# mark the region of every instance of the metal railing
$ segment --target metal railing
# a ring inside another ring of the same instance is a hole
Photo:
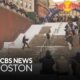
[[[40,56],[38,57],[42,57],[42,54],[46,52],[45,51],[47,50],[47,44],[46,46],[47,40],[48,39],[45,39],[43,44],[40,50]],[[52,36],[50,40],[51,41],[53,37],[56,32],[58,33],[59,30],[62,24],[62,21],[59,25],[58,29],[55,29],[54,34],[52,34]]]

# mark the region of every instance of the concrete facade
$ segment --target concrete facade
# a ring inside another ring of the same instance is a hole
[[[8,3],[11,2],[18,6],[18,8],[22,8],[23,9],[27,12],[34,12],[34,0],[7,0]]]

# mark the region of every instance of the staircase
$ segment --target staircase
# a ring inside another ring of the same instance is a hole
[[[45,26],[44,28],[43,26],[39,33],[40,34],[45,34],[50,31],[51,26]]]
[[[69,50],[67,45],[65,41],[65,35],[64,28],[66,24],[67,23],[45,23],[47,24],[36,25],[32,25],[26,32],[19,35],[17,39],[13,42],[7,42],[3,43],[5,44],[3,49],[4,50],[0,51],[0,57],[24,57],[29,58],[29,57],[33,58],[34,63],[36,63],[37,62],[39,58],[43,57],[45,54],[46,50],[50,50],[51,52],[51,54],[55,60],[57,59],[62,55],[63,55],[67,58],[71,57],[75,55],[77,51],[80,51],[80,45],[78,48],[78,37],[76,36],[74,40],[74,44],[75,42],[73,49],[71,51]],[[23,36],[23,35],[27,35],[25,36],[29,38],[29,42],[30,48],[27,48],[27,46],[24,50],[20,49],[22,48],[22,44],[21,44]],[[44,42],[46,42],[46,38],[45,33],[48,31],[51,30],[51,37],[50,44],[46,46],[43,45],[47,44]]]
[[[0,7],[0,47],[2,47],[4,42],[8,42],[12,41],[12,42],[17,38],[20,33],[23,33],[31,26],[32,22],[31,23],[30,19],[24,17],[19,15],[20,14],[17,14],[11,11],[6,9],[7,8]]]
[[[20,33],[19,36],[14,40],[16,41],[4,42],[4,48],[22,48],[23,43],[22,45],[22,39],[25,34],[26,38],[30,39],[29,40],[28,43],[33,46],[39,46],[43,44],[44,43],[44,39],[47,39],[45,37],[46,35],[45,34],[50,31],[51,31],[50,35],[53,36],[58,36],[59,35],[64,36],[65,34],[64,28],[66,24],[65,22],[61,23],[47,23],[34,25],[30,25],[32,26],[27,30],[26,31],[25,33]],[[38,42],[39,40],[40,42]],[[40,41],[40,40],[41,40],[42,41]],[[51,39],[51,41],[52,41],[52,40]]]
[[[57,35],[56,37],[55,35],[53,36],[52,37],[50,41],[51,42],[50,45],[53,46],[66,46],[65,40],[65,36],[61,35]]]
[[[38,34],[40,35],[35,35],[35,36],[31,41],[29,44],[31,46],[42,46],[43,45],[46,38],[47,37],[43,37],[45,36],[43,35]]]

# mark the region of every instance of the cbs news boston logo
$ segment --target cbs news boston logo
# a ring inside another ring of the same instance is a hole
[[[33,63],[32,59],[33,58],[0,58],[0,72],[32,72],[32,61]]]

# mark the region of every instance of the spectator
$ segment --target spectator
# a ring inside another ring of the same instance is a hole
[[[71,74],[71,68],[69,62],[64,56],[60,56],[60,57],[56,62],[56,69],[57,75],[69,75],[70,72]]]
[[[78,76],[80,76],[80,52],[78,52],[77,51],[76,56],[72,57],[71,60],[71,64],[73,75]]]
[[[80,43],[80,18],[77,22],[78,27],[78,31],[79,41],[79,45]]]
[[[67,36],[69,32],[72,32],[74,36],[75,34],[75,30],[76,26],[74,25],[72,21],[69,21],[67,25],[65,27],[66,34]]]
[[[72,50],[73,44],[73,36],[72,32],[69,32],[67,36],[66,34],[66,39],[69,49]]]
[[[46,56],[45,56],[39,60],[42,64],[42,69],[40,73],[43,74],[54,74],[53,66],[55,63],[54,59],[52,58],[51,53],[48,49],[46,52]]]

